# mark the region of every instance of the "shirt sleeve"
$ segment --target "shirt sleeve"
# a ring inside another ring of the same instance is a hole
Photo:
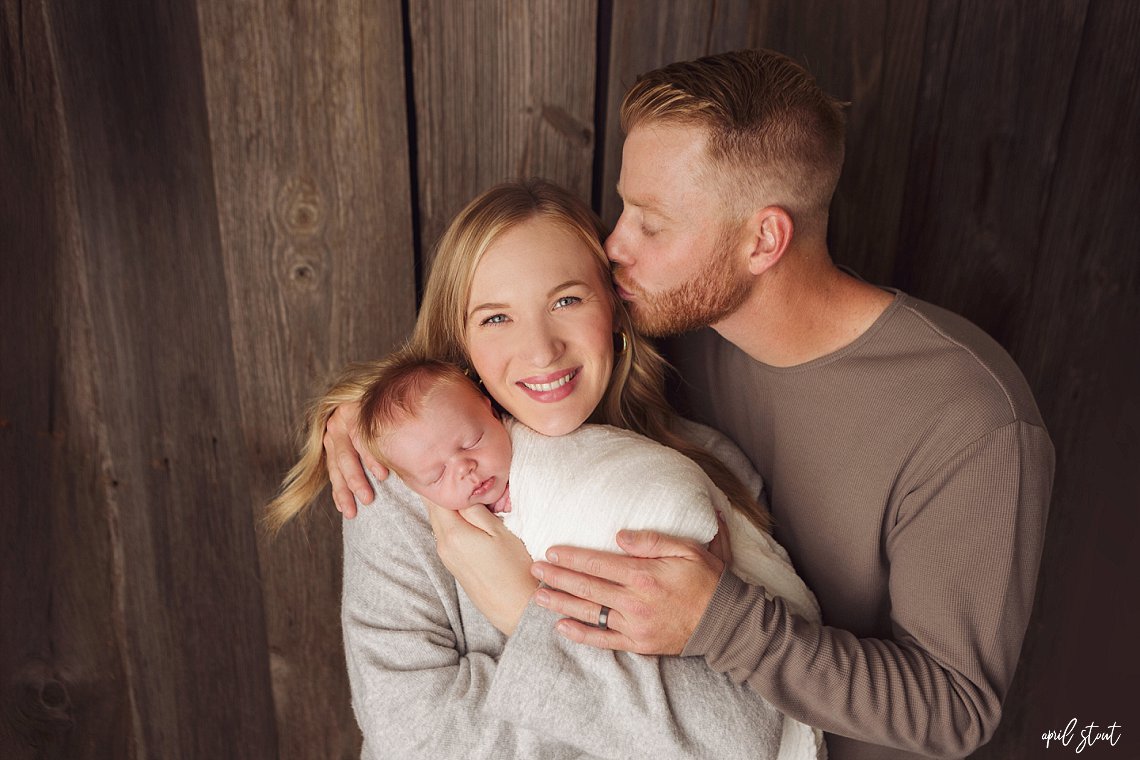
[[[960,451],[903,498],[894,523],[884,529],[884,550],[890,565],[890,639],[859,638],[849,632],[806,621],[790,613],[780,599],[771,600],[730,573],[725,574],[683,654],[704,656],[711,668],[753,688],[786,713],[806,723],[862,741],[934,756],[960,758],[988,740],[1000,719],[1001,704],[1015,669],[1032,605],[1054,468],[1053,449],[1044,428],[1016,421],[994,431]]]

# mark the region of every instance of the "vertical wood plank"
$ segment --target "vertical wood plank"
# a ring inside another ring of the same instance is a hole
[[[382,355],[410,331],[415,311],[415,254],[413,250],[400,7],[398,0],[379,3],[301,3],[284,14],[275,3],[199,3],[217,208],[225,263],[246,455],[240,466],[249,471],[253,499],[247,506],[249,519],[255,519],[295,457],[295,433],[308,402],[346,361]],[[270,665],[282,756],[349,757],[359,753],[359,733],[350,707],[339,615],[341,557],[339,516],[325,500],[312,520],[288,527],[274,543],[260,545]]]
[[[99,431],[89,379],[94,366],[87,305],[74,244],[77,234],[70,159],[61,107],[58,75],[42,5],[5,2],[0,9],[0,164],[6,173],[0,185],[0,368],[0,622],[0,756],[10,759],[128,757],[132,728],[131,706],[117,640],[122,627],[107,520],[108,510],[101,474],[107,451]]]
[[[1138,496],[1140,449],[1140,351],[1140,184],[1140,145],[1135,138],[1140,130],[1140,5],[1119,1],[1089,3],[1071,81],[1056,106],[1065,111],[1057,139],[1055,163],[1044,187],[1014,185],[1027,201],[1041,202],[1039,235],[1024,245],[1036,254],[1025,308],[1009,314],[1007,331],[1019,361],[1038,393],[1038,400],[1057,449],[1058,467],[1035,611],[1003,722],[990,745],[975,754],[977,758],[1027,760],[1041,756],[1038,738],[1047,729],[1061,730],[1075,716],[1082,727],[1096,721],[1104,731],[1113,720],[1126,725],[1135,711],[1135,676],[1140,665],[1134,642],[1140,629],[1140,610],[1132,603],[1134,579],[1140,575]],[[1108,757],[1125,749],[1100,743],[1090,750]]]
[[[953,17],[931,15],[926,66],[916,121],[908,181],[909,193],[903,212],[900,261],[894,278],[898,286],[967,315],[1006,346],[1010,346],[1014,325],[1006,316],[1020,309],[1027,298],[1044,220],[1045,205],[1088,0],[1057,2],[1052,13],[1041,14],[1039,4],[1031,2],[990,3],[962,1]]]
[[[594,138],[595,39],[597,3],[584,0],[495,0],[491,2],[428,0],[410,4],[410,20],[417,133],[416,144],[420,183],[418,194],[425,259],[454,214],[475,195],[498,181],[525,176],[544,176],[589,199]]]
[[[606,224],[612,227],[620,215],[622,206],[616,188],[620,175],[621,152],[624,137],[620,127],[620,106],[626,92],[640,74],[674,61],[691,59],[707,54],[710,24],[716,6],[690,0],[615,0],[613,8],[611,42],[606,99],[606,114],[601,205],[600,213]]]
[[[88,298],[88,315],[64,311],[68,319],[85,319],[94,358],[87,381],[91,406],[77,409],[85,429],[97,429],[101,443],[99,497],[110,545],[109,580],[113,587],[114,638],[105,644],[118,649],[129,708],[128,755],[179,758],[227,756],[272,757],[276,750],[254,536],[248,513],[249,487],[244,469],[229,466],[242,456],[238,412],[223,271],[216,231],[196,20],[192,7],[96,2],[73,5],[47,4],[48,40],[58,71],[77,234],[68,244],[78,257],[78,282]],[[69,566],[75,572],[96,577],[108,568]],[[61,510],[88,506],[85,501],[61,503]]]

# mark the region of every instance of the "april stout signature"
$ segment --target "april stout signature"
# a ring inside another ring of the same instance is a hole
[[[1067,748],[1077,740],[1074,750],[1077,754],[1095,744],[1106,742],[1114,748],[1122,737],[1121,725],[1115,722],[1107,726],[1103,727],[1092,721],[1080,729],[1078,718],[1074,718],[1061,730],[1049,730],[1043,733],[1041,737],[1047,749],[1055,742]]]

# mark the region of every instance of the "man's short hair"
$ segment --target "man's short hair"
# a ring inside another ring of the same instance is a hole
[[[842,103],[826,94],[804,68],[783,54],[766,50],[743,50],[674,63],[641,75],[626,95],[621,108],[621,126],[626,135],[640,124],[654,122],[704,127],[707,135],[707,151],[710,167],[718,173],[725,197],[740,213],[749,213],[757,204],[782,206],[800,228],[826,226],[828,208],[840,175],[844,156],[845,121]]]

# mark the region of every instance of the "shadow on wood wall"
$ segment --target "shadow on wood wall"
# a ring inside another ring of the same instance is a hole
[[[0,298],[0,568],[0,755],[7,757],[351,757],[360,742],[349,704],[339,629],[339,519],[330,507],[271,545],[258,537],[255,519],[290,461],[301,407],[342,362],[383,354],[408,332],[431,245],[463,202],[502,178],[542,174],[590,197],[609,223],[616,219],[620,97],[637,73],[675,59],[752,45],[779,49],[806,63],[829,92],[851,102],[847,165],[834,206],[831,236],[835,257],[868,277],[963,313],[999,339],[1024,369],[1057,445],[1059,467],[1035,614],[1002,727],[978,758],[1037,758],[1042,733],[1071,719],[1128,725],[1137,718],[1137,613],[1126,581],[1137,577],[1140,345],[1140,6],[1127,0],[1059,0],[1044,11],[1037,2],[672,1],[486,2],[136,3],[7,0],[0,8],[0,248],[4,267]]]

